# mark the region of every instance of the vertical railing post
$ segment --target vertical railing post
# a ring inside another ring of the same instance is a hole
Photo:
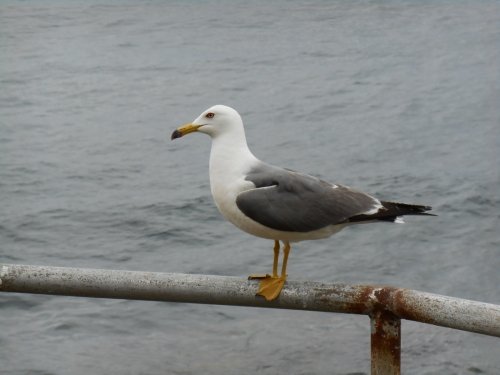
[[[400,375],[401,335],[401,322],[399,318],[387,311],[376,311],[370,315],[371,325],[371,375]]]

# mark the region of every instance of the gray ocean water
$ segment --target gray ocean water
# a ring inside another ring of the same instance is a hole
[[[288,272],[291,280],[386,284],[492,303],[500,303],[499,176],[500,145],[499,74],[500,3],[487,1],[413,2],[334,1],[298,2],[161,1],[127,2],[4,1],[0,5],[0,262],[14,263],[241,276],[271,270],[272,242],[246,235],[223,220],[211,200],[208,175],[209,138],[197,134],[170,143],[169,133],[215,103],[234,106],[243,116],[251,149],[260,159],[361,189],[384,199],[432,205],[438,218],[408,218],[405,225],[376,224],[349,228],[327,240],[297,243],[292,252]],[[369,318],[362,316],[200,305],[7,294],[0,294],[0,373],[9,375],[118,374],[369,374]],[[402,328],[402,359],[404,374],[500,374],[500,341],[495,338],[405,321]]]

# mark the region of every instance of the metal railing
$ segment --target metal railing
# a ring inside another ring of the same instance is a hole
[[[401,334],[401,319],[405,319],[488,335],[500,337],[500,306],[496,305],[395,287],[366,285],[331,284],[308,282],[287,281],[278,299],[270,302],[255,296],[258,286],[256,281],[232,277],[111,270],[4,264],[0,264],[0,292],[29,293],[102,298],[110,298],[243,306],[360,314],[369,315],[371,322],[371,374],[400,374]]]

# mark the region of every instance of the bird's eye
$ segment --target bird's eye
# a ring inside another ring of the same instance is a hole
[[[205,117],[208,118],[212,118],[216,115],[214,113],[210,112],[208,113],[207,113]]]

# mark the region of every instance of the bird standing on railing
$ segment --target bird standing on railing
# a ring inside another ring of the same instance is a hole
[[[403,215],[433,215],[424,212],[431,210],[430,206],[425,206],[381,201],[369,195],[346,186],[329,183],[315,177],[264,163],[255,157],[248,148],[242,120],[238,112],[228,106],[216,105],[206,110],[195,120],[176,129],[171,136],[172,140],[193,132],[205,133],[213,139],[210,158],[210,179],[212,195],[219,210],[226,219],[242,230],[255,236],[274,240],[274,258],[272,275],[251,275],[249,279],[260,279],[258,294],[270,301],[278,297],[285,283],[287,262],[290,249],[290,243],[305,240],[319,239],[328,237],[349,225],[379,221],[401,223]],[[280,240],[283,244],[283,260],[280,276],[278,272]]]

